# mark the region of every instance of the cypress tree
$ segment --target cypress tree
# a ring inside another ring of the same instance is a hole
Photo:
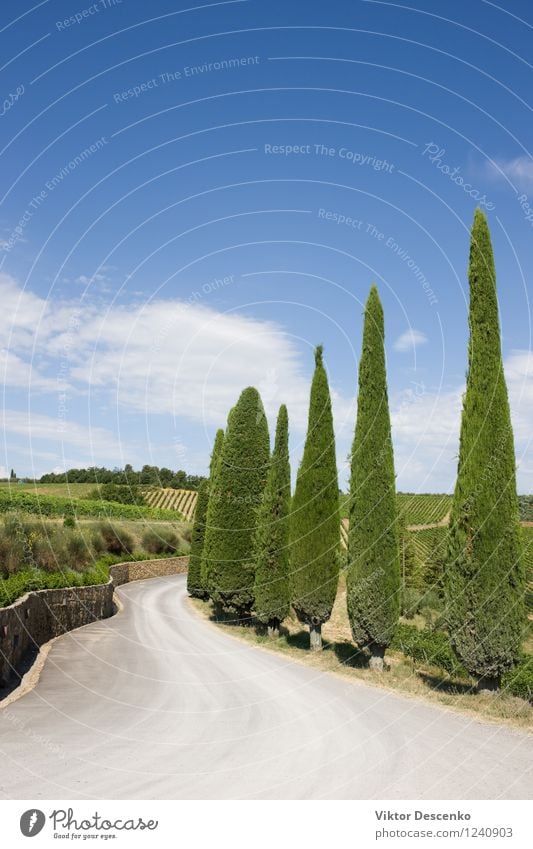
[[[249,617],[253,603],[254,577],[254,545],[258,510],[264,490],[270,457],[268,427],[260,395],[254,387],[245,389],[230,414],[214,489],[210,497],[205,545],[206,566],[209,590],[218,616],[226,613],[239,618]]]
[[[290,468],[288,444],[288,417],[286,405],[281,405],[278,415],[275,444],[262,503],[259,511],[256,540],[255,611],[257,618],[268,627],[269,636],[278,636],[280,622],[288,615],[290,607],[289,596],[289,534],[290,490]]]
[[[310,627],[310,649],[317,650],[322,649],[321,627],[330,617],[337,591],[340,557],[340,529],[338,481],[331,402],[327,377],[323,362],[323,348],[318,346],[315,353],[315,370],[311,390],[307,433],[303,456],[298,473],[290,520],[290,583],[292,603],[299,620]]]
[[[201,569],[202,553],[205,535],[205,528],[209,496],[209,482],[206,478],[200,485],[198,491],[193,525],[187,577],[187,588],[189,595],[199,598],[205,598],[205,592],[201,580]]]
[[[451,513],[445,579],[448,625],[452,645],[470,673],[478,678],[480,690],[492,690],[499,687],[501,676],[518,658],[525,618],[524,605],[525,578],[521,557],[515,471],[514,443],[507,392],[502,363],[495,269],[489,229],[485,215],[478,209],[475,214],[471,232],[469,267],[470,304],[469,311],[470,334],[466,391],[463,402],[457,479]]]
[[[220,428],[216,435],[211,457],[209,479],[202,481],[198,491],[192,534],[187,581],[187,588],[190,595],[199,598],[205,598],[207,594],[207,586],[202,577],[202,562],[210,489],[214,484],[215,470],[219,461],[225,432]]]
[[[356,643],[367,646],[371,653],[370,666],[382,670],[384,654],[394,635],[400,613],[400,564],[394,466],[385,364],[383,310],[376,287],[372,285],[365,310],[362,353],[359,370],[359,389],[357,407],[357,418],[351,461],[350,517],[348,543],[347,606],[353,637]]]

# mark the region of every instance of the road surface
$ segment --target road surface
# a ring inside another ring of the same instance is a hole
[[[97,622],[62,637],[53,644],[36,689],[0,711],[0,797],[17,799],[136,798],[144,799],[317,798],[483,799],[530,798],[533,745],[526,733],[488,724],[316,670],[231,637],[197,615],[187,601],[184,575],[132,583],[118,590],[124,607],[113,619]]]

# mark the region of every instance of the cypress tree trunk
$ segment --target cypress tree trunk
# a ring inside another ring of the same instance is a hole
[[[289,521],[290,499],[290,471],[288,441],[288,416],[286,407],[282,404],[278,415],[275,445],[270,465],[265,489],[258,517],[255,547],[256,570],[255,575],[255,614],[258,620],[267,625],[268,634],[275,637],[279,636],[279,623],[289,614]]]
[[[280,621],[278,618],[273,618],[268,621],[267,626],[267,633],[270,638],[276,639],[279,637]]]
[[[525,582],[521,559],[513,435],[501,353],[495,269],[488,225],[483,212],[476,210],[471,235],[469,273],[470,295],[469,325],[470,329],[469,357],[466,392],[463,400],[458,473],[451,514],[445,577],[448,626],[452,644],[468,671],[479,678],[479,689],[493,689],[498,686],[501,675],[517,661],[525,622],[524,600]]]
[[[254,598],[254,544],[258,510],[263,494],[269,463],[269,441],[268,428],[261,399],[256,389],[249,387],[243,391],[236,406],[230,411],[227,429],[223,444],[220,465],[216,473],[216,487],[210,499],[205,544],[206,573],[211,597],[216,606],[221,607],[235,621],[249,621]]]
[[[377,290],[373,285],[366,304],[362,354],[360,362],[357,419],[352,455],[348,547],[347,597],[348,614],[354,641],[369,648],[371,669],[382,670],[385,651],[392,641],[399,618],[400,606],[400,560],[394,466],[385,364],[383,311]]]
[[[322,651],[322,643],[321,624],[310,623],[309,627],[310,631],[310,649],[313,651]]]
[[[290,528],[291,551],[290,582],[292,604],[299,619],[310,627],[310,641],[313,649],[321,649],[321,625],[330,618],[336,595],[339,571],[340,538],[339,497],[335,442],[329,388],[322,356],[322,347],[318,346],[315,355],[316,365],[311,390],[307,436],[291,509]]]

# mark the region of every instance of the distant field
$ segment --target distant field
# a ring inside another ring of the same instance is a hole
[[[452,496],[445,494],[416,495],[399,493],[397,497],[398,511],[406,525],[432,524],[443,521],[451,508]],[[341,518],[348,518],[348,496],[344,494],[341,498]]]
[[[397,494],[398,512],[406,525],[423,525],[432,524],[444,521],[451,507],[452,501],[452,496],[445,494],[413,495],[411,494]]]
[[[165,488],[154,488],[149,490],[145,494],[145,499],[148,505],[153,508],[169,510],[178,510],[188,522],[193,520],[196,506],[197,492],[189,490]]]
[[[16,482],[12,484],[3,481],[0,485],[1,489],[12,488],[15,492],[23,491],[37,494],[64,497],[68,497],[72,499],[86,498],[89,493],[96,488],[96,484],[92,483],[51,484],[29,483],[20,483]]]

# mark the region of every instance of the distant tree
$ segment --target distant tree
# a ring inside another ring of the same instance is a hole
[[[269,636],[278,636],[280,623],[288,615],[290,607],[289,580],[289,520],[291,491],[290,486],[290,470],[288,440],[288,415],[286,406],[282,405],[279,410],[274,451],[272,456],[263,498],[259,511],[255,544],[255,613],[258,620],[267,625]]]
[[[485,215],[478,209],[475,214],[471,234],[469,270],[470,300],[469,318],[470,334],[467,383],[463,403],[457,480],[450,519],[449,544],[445,575],[448,627],[452,644],[467,670],[478,678],[480,690],[499,688],[502,674],[518,660],[525,622],[524,600],[525,578],[521,556],[515,470],[514,440],[502,360],[495,269],[489,229]]]
[[[218,616],[224,612],[241,619],[249,618],[253,604],[254,574],[253,550],[258,508],[263,494],[269,462],[269,441],[268,428],[260,395],[255,388],[249,387],[243,391],[235,407],[230,412],[215,489],[210,495],[205,543],[206,566],[210,593]]]
[[[11,481],[15,481],[17,478],[14,469],[11,469],[10,475],[10,479]]]
[[[400,567],[394,466],[385,364],[383,310],[376,287],[372,286],[366,303],[362,353],[359,370],[359,390],[357,404],[357,420],[351,458],[350,511],[348,541],[347,602],[351,630],[355,642],[368,648],[370,652],[370,667],[379,670],[383,668],[383,657],[394,636],[400,614]]]
[[[215,479],[215,471],[219,465],[224,436],[224,432],[221,428],[216,434],[210,464],[210,475],[208,479],[204,479],[199,486],[192,532],[191,547],[189,561],[187,585],[189,595],[203,599],[208,595],[206,578],[202,576],[202,564],[210,489]]]
[[[315,353],[315,370],[311,390],[307,435],[302,460],[298,473],[290,520],[290,583],[292,603],[299,620],[310,627],[310,647],[319,651],[322,647],[321,626],[330,618],[337,591],[340,560],[340,535],[339,494],[332,412],[328,381],[323,362],[323,348],[318,346]]]

